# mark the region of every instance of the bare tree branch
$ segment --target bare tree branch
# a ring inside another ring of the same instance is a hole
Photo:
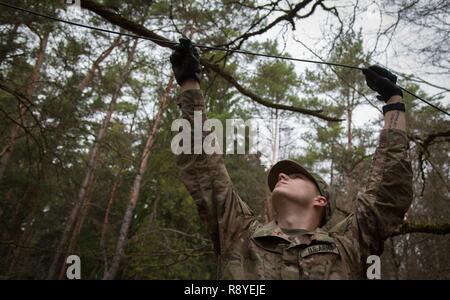
[[[240,48],[244,41],[248,40],[250,37],[262,34],[266,32],[272,28],[276,25],[283,21],[289,21],[295,31],[295,25],[294,18],[299,16],[297,14],[301,9],[305,8],[308,4],[312,2],[311,0],[306,0],[296,4],[292,9],[288,11],[283,15],[277,18],[266,26],[252,32],[247,32],[240,36],[236,38],[232,41],[222,46],[228,47],[240,40],[239,45],[235,48]],[[314,5],[310,12],[301,18],[304,18],[310,15],[314,12],[316,7],[321,4],[322,0],[318,0]]]
[[[450,192],[450,186],[441,170],[435,166],[435,164],[431,161],[430,154],[427,148],[434,143],[436,139],[444,137],[443,142],[450,142],[450,130],[446,131],[438,132],[431,133],[423,138],[418,137],[411,134],[408,135],[408,138],[412,141],[418,146],[418,150],[419,172],[421,172],[423,182],[425,183],[425,176],[423,168],[424,158],[431,166],[441,180],[444,184],[448,191]],[[421,193],[423,195],[425,189],[425,185],[424,183]]]
[[[81,83],[79,87],[80,91],[84,91],[84,90],[90,83],[95,74],[95,72],[99,67],[100,63],[104,61],[109,54],[118,46],[122,43],[124,42],[122,41],[121,40],[121,36],[118,36],[108,48],[102,52],[99,56],[93,63],[91,67],[88,71],[85,77]]]
[[[171,41],[164,37],[157,34],[141,25],[128,20],[110,10],[103,5],[87,0],[81,0],[81,6],[101,16],[113,24],[114,24],[133,33],[153,40],[153,42],[160,46],[173,49],[175,45]],[[327,121],[343,121],[340,119],[322,114],[322,110],[310,110],[303,108],[279,104],[273,103],[258,96],[238,83],[238,81],[229,73],[218,66],[211,63],[205,59],[201,59],[200,63],[207,68],[217,73],[236,88],[240,92],[258,103],[271,108],[285,110],[302,113],[302,114],[314,116]]]
[[[439,235],[443,235],[450,234],[450,223],[432,224],[420,224],[408,223],[404,223],[395,233],[390,236],[396,236],[404,234],[413,233],[426,233]]]
[[[443,235],[450,234],[450,223],[425,224],[421,223],[415,223],[405,222],[390,236],[392,237],[404,234],[413,233],[427,233],[432,234]],[[341,207],[337,206],[336,209],[340,212],[346,216],[348,216],[352,213],[348,211]]]

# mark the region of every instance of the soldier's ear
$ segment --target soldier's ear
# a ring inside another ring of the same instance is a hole
[[[321,207],[325,207],[328,203],[328,202],[327,198],[321,195],[316,196],[313,200],[313,206]]]

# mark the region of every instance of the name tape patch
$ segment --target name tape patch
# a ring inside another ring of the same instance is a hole
[[[308,247],[301,251],[301,257],[305,257],[316,253],[332,253],[339,254],[339,252],[337,248],[334,244],[316,244],[318,245],[313,245]]]

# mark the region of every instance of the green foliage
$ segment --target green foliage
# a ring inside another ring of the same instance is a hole
[[[0,180],[0,256],[0,279],[45,279],[57,245],[79,193],[89,162],[89,158],[113,94],[117,88],[132,41],[123,35],[120,44],[96,68],[91,83],[81,92],[79,86],[96,60],[112,43],[113,37],[104,33],[81,29],[1,8],[0,13],[0,78],[2,85],[22,94],[26,93],[36,61],[41,38],[49,33],[49,41],[31,99],[19,99],[5,89],[0,90],[0,157],[9,148],[11,131],[20,123],[19,131],[6,172]],[[149,41],[140,41],[132,65],[132,71],[122,88],[104,139],[100,145],[95,177],[88,189],[87,205],[82,208],[85,220],[72,250],[82,258],[82,279],[101,279],[115,252],[121,224],[145,144],[154,123],[153,118],[170,72],[168,61],[169,51],[161,49]],[[172,137],[171,123],[181,115],[175,101],[178,91],[174,88],[153,145],[134,214],[119,278],[124,279],[216,279],[217,271],[212,245],[192,199],[183,184],[170,145]],[[240,42],[231,42],[236,38],[265,26],[280,10],[275,10],[278,0],[264,5],[259,1],[188,0],[184,1],[104,0],[99,2],[128,19],[154,29],[160,34],[174,40],[180,37],[180,32],[191,37],[196,43],[210,45],[229,45],[270,54],[281,54],[277,38],[262,41],[256,37]],[[308,70],[299,76],[292,62],[203,50],[202,56],[235,75],[237,80],[256,94],[271,102],[314,109],[325,108],[326,113],[347,119],[365,101],[354,89],[369,95],[362,73],[340,68],[335,69],[336,74],[327,68]],[[353,142],[348,148],[348,124],[304,119],[301,124],[309,129],[302,137],[306,144],[296,159],[323,175],[338,186],[341,199],[347,196],[345,181],[351,177],[359,188],[367,174],[377,135],[372,124],[359,128],[350,123]],[[423,218],[433,215],[445,221],[449,214],[444,181],[448,179],[449,158],[444,137],[433,142],[425,152],[417,143],[411,151],[415,160],[416,192],[414,215]],[[222,120],[234,118],[272,117],[275,111],[256,105],[241,94],[229,83],[207,69],[201,85],[207,102],[208,117]],[[248,203],[259,220],[264,220],[263,203],[268,194],[266,183],[266,171],[258,155],[225,155],[225,162],[235,188],[242,199]],[[450,128],[449,122],[433,109],[405,94],[409,129],[408,134],[423,142],[430,134]],[[364,51],[361,33],[347,33],[336,45],[328,59],[334,62],[355,65],[366,64],[370,57]],[[21,6],[59,17],[65,8],[61,1],[44,2],[21,1]],[[83,12],[83,23],[110,29],[111,24],[92,14]],[[412,92],[427,97],[418,86],[400,82]],[[292,117],[293,113],[277,111],[277,118]],[[107,230],[103,236],[105,217],[108,217]],[[28,108],[21,115],[20,111],[25,103]],[[435,200],[424,204],[424,198]]]

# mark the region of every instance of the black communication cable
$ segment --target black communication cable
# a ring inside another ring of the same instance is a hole
[[[0,2],[0,5],[48,19],[59,22],[88,29],[135,38],[150,40],[150,41],[166,43],[175,45],[179,43],[171,41],[164,40],[126,33],[106,29],[82,24],[43,14],[5,3]],[[195,44],[193,46],[204,49],[228,52],[233,52],[248,55],[259,56],[264,57],[281,59],[294,61],[327,65],[347,68],[361,70],[365,69],[361,67],[329,62],[304,59],[288,57],[289,56],[282,56],[258,53],[245,50],[231,49]],[[450,116],[450,113],[440,108],[400,86],[399,86],[402,90],[447,115]]]
[[[63,23],[88,29],[114,34],[126,36],[134,38],[146,39],[148,40],[166,43],[174,44],[174,45],[178,44],[178,43],[166,40],[162,40],[135,35],[106,29],[87,25],[82,24],[58,18],[32,11],[12,5],[6,3],[0,2],[0,5],[14,9],[24,12],[25,12],[41,17],[49,19],[55,21]]]

